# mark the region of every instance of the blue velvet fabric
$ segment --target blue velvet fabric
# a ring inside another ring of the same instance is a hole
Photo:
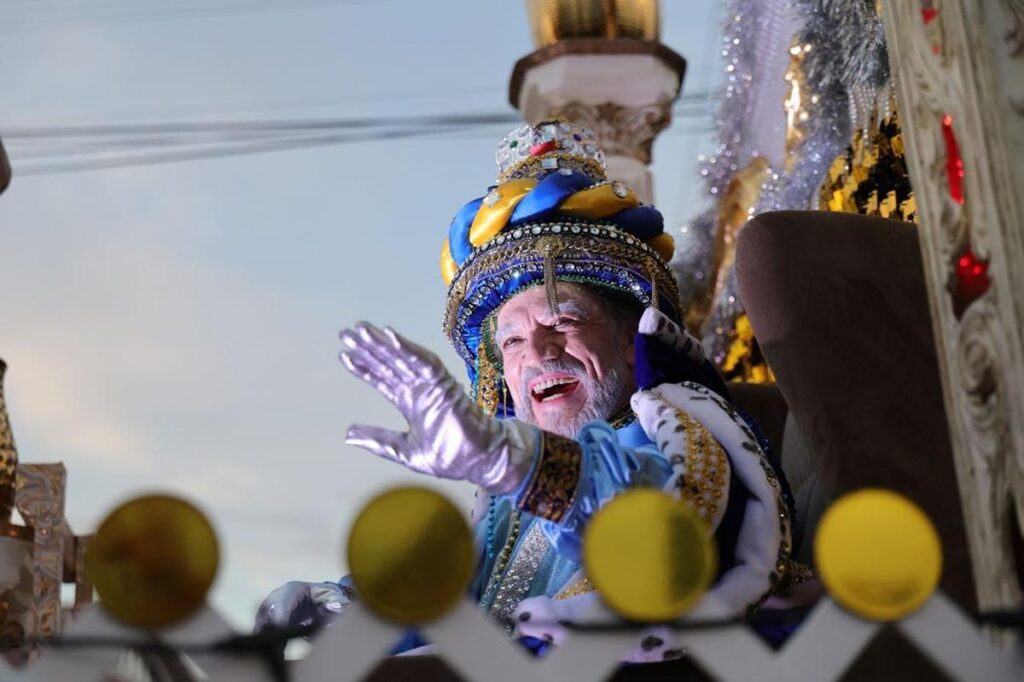
[[[647,390],[664,383],[680,383],[684,381],[692,381],[705,386],[728,400],[730,396],[726,385],[713,365],[706,359],[698,363],[667,345],[655,336],[638,333],[635,337],[635,363],[634,372],[638,390]]]

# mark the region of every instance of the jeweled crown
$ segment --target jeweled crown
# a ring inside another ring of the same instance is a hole
[[[525,125],[511,132],[502,139],[496,150],[496,160],[498,168],[498,184],[522,178],[539,178],[561,169],[565,171],[581,171],[596,181],[605,181],[605,159],[595,134],[590,130],[561,118],[539,122],[536,126]]]

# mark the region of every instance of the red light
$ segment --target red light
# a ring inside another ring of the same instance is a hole
[[[942,119],[942,134],[946,149],[947,157],[946,165],[948,190],[951,197],[958,204],[964,204],[963,188],[964,168],[963,160],[960,154],[958,144],[952,123],[952,118],[947,112]]]

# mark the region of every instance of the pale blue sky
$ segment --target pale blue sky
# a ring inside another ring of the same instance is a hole
[[[199,3],[162,0],[38,0],[35,4],[0,0],[0,130],[15,165],[15,180],[0,201],[0,353],[8,362],[7,399],[23,461],[64,461],[69,469],[68,515],[78,532],[89,532],[114,505],[139,492],[171,489],[198,503],[213,518],[225,558],[212,601],[244,629],[265,593],[286,579],[330,579],[343,572],[342,539],[361,503],[386,486],[402,481],[431,482],[343,444],[344,430],[354,420],[398,427],[401,420],[382,399],[345,373],[337,361],[337,330],[361,318],[389,325],[439,352],[458,376],[465,375],[439,330],[445,294],[436,257],[452,214],[466,201],[483,193],[494,176],[493,147],[506,130],[499,124],[479,131],[132,168],[18,177],[33,149],[6,132],[52,125],[253,118],[395,116],[508,111],[506,84],[514,61],[532,50],[523,1],[382,1],[267,3],[265,11],[192,11]],[[655,145],[656,201],[674,230],[701,207],[694,157],[713,148],[709,135],[680,132],[710,126],[709,116],[676,123]],[[718,80],[718,2],[670,0],[663,3],[663,41],[690,61],[683,92],[705,91]],[[473,492],[466,484],[443,485],[460,504],[468,505]]]

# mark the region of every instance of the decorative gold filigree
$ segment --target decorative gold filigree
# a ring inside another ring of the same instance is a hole
[[[18,467],[16,505],[27,525],[34,529],[33,563],[34,585],[37,630],[33,635],[50,638],[59,634],[61,626],[61,608],[60,591],[63,577],[65,538],[61,525],[64,519],[64,496],[66,480],[66,470],[62,463],[54,464],[23,464]]]
[[[519,508],[536,516],[556,522],[560,521],[572,505],[577,491],[582,460],[581,446],[573,440],[544,432],[540,457],[533,480],[523,496]]]

